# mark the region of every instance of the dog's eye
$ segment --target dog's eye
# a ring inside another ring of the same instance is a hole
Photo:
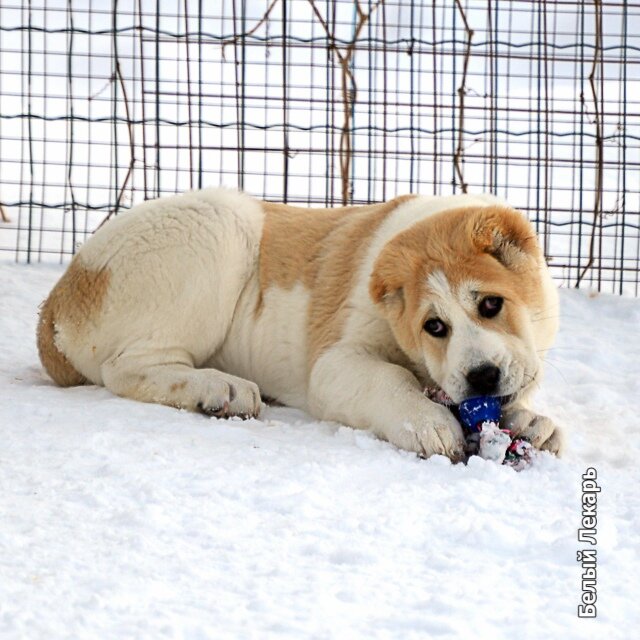
[[[431,335],[438,338],[442,338],[446,336],[448,332],[448,326],[438,318],[434,318],[426,321],[424,325],[424,330]]]
[[[481,300],[478,309],[481,316],[487,318],[493,318],[499,313],[503,305],[503,298],[496,296],[487,296]]]

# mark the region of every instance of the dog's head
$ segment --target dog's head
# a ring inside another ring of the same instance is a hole
[[[370,295],[386,318],[401,350],[457,403],[468,397],[483,395],[501,396],[509,403],[531,391],[538,384],[542,371],[542,356],[551,345],[557,329],[557,294],[548,274],[544,258],[531,225],[521,214],[507,207],[489,206],[463,208],[435,214],[419,222],[392,238],[385,246],[375,262],[370,282]]]

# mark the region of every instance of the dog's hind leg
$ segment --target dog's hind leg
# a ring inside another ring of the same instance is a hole
[[[157,403],[220,417],[238,416],[245,418],[258,416],[261,408],[260,390],[255,383],[214,369],[196,369],[189,353],[181,349],[150,350],[128,349],[102,363],[101,371],[104,384],[111,391],[120,396],[145,402]]]

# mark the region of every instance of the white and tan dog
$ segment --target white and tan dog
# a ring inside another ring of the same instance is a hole
[[[542,374],[542,358],[557,330],[557,296],[533,230],[523,216],[491,196],[403,197],[377,205],[317,210],[267,203],[227,189],[209,189],[144,203],[107,224],[85,243],[42,307],[38,336],[39,356],[50,375],[59,385],[101,384],[120,396],[222,416],[256,416],[262,407],[260,394],[309,412],[314,416],[369,430],[401,448],[427,456],[438,453],[456,460],[463,457],[463,433],[452,413],[424,396],[424,385],[438,385],[457,403],[469,396],[496,395],[505,399],[504,419],[517,433],[530,437],[535,445],[559,453],[562,437],[553,422],[528,410],[527,400]]]

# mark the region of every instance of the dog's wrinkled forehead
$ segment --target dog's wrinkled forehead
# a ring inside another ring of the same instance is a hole
[[[430,290],[437,295],[443,298],[448,298],[452,296],[453,292],[450,284],[443,270],[441,269],[437,269],[428,275],[427,280],[427,285]]]
[[[543,262],[533,229],[523,216],[515,211],[496,207],[461,208],[460,209],[437,213],[414,224],[389,240],[377,258],[371,275],[369,291],[374,302],[393,314],[403,309],[413,311],[422,307],[425,299],[446,301],[459,300],[467,305],[474,301],[478,304],[482,296],[500,296],[513,302],[533,308],[539,308],[541,303],[540,268]]]
[[[442,269],[436,269],[427,275],[427,286],[431,292],[443,298],[447,299],[453,297],[463,300],[473,298],[475,293],[479,289],[479,284],[476,280],[465,279],[453,284]]]
[[[462,307],[470,311],[474,309],[477,303],[479,292],[482,288],[480,282],[471,278],[464,278],[457,282],[451,282],[445,273],[443,269],[436,269],[427,275],[426,286],[429,294],[446,303],[454,300],[459,303]]]

